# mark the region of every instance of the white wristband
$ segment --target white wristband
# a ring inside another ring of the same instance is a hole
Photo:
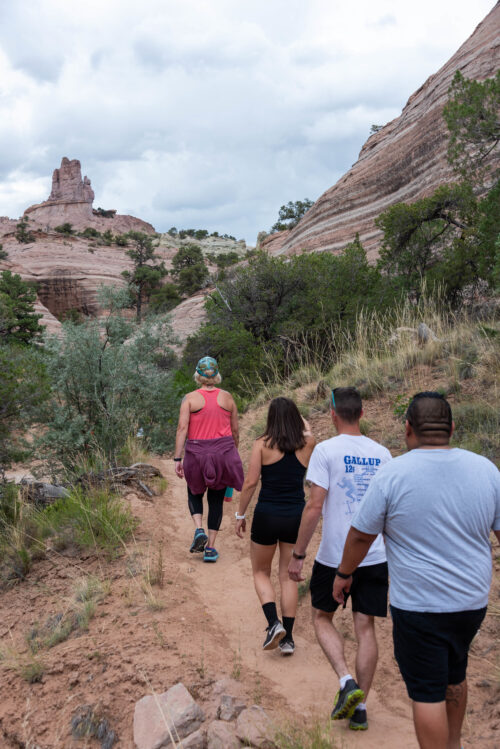
[[[238,520],[244,520],[245,518],[245,514],[241,515],[237,512],[235,512],[235,518]]]

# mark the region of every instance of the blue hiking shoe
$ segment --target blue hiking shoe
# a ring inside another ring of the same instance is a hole
[[[205,548],[208,541],[208,536],[202,528],[198,528],[195,532],[193,541],[190,548],[190,553],[203,552]]]
[[[203,559],[204,562],[216,562],[219,557],[219,555],[215,548],[209,547],[205,547]]]

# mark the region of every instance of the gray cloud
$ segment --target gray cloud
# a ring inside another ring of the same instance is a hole
[[[254,241],[258,231],[274,223],[281,203],[305,197],[314,199],[331,186],[355,161],[372,124],[383,124],[397,115],[412,92],[445,62],[490,8],[491,0],[478,0],[474,8],[460,8],[451,0],[421,0],[418,9],[392,0],[380,0],[376,7],[368,0],[360,0],[355,11],[326,0],[299,1],[229,0],[144,0],[139,6],[131,0],[89,0],[83,5],[54,0],[25,0],[21,3],[3,3],[0,9],[0,140],[7,145],[0,160],[0,214],[19,215],[26,206],[47,196],[41,193],[62,156],[81,159],[83,172],[91,178],[98,205],[137,215],[163,230],[173,225],[222,231]],[[447,34],[441,32],[446,20]]]

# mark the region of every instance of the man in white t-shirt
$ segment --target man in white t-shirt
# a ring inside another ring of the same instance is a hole
[[[332,392],[332,419],[339,435],[318,444],[312,453],[306,477],[312,485],[309,499],[303,512],[299,533],[289,568],[290,579],[302,581],[302,568],[307,549],[322,512],[323,516],[322,538],[313,568],[310,585],[314,627],[318,641],[340,680],[340,687],[331,716],[333,720],[350,718],[349,727],[354,730],[366,730],[368,726],[365,703],[375,671],[378,655],[374,624],[374,616],[387,616],[388,572],[383,538],[379,535],[362,564],[355,574],[349,594],[351,598],[355,633],[358,646],[356,660],[356,681],[351,675],[345,661],[343,638],[333,624],[333,616],[339,604],[333,599],[333,584],[351,521],[371,481],[380,467],[391,459],[391,455],[386,448],[361,434],[359,424],[363,412],[361,397],[355,387],[335,388]]]

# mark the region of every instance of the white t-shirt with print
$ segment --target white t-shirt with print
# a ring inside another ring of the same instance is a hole
[[[371,480],[381,466],[391,460],[391,454],[385,447],[367,437],[342,434],[317,444],[311,456],[307,472],[306,479],[328,491],[323,507],[323,523],[321,543],[316,557],[317,561],[327,566],[336,568],[340,563],[346,538],[353,517],[358,508]],[[360,566],[367,566],[386,562],[385,545],[380,533],[373,543],[367,555]]]

